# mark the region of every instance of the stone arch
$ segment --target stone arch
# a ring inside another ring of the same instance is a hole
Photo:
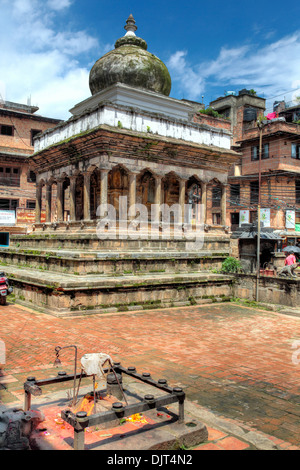
[[[155,203],[155,174],[150,169],[146,168],[141,171],[137,177],[137,202],[146,206],[150,215],[150,211],[151,205]]]
[[[162,180],[162,202],[167,205],[171,206],[174,204],[178,204],[179,199],[179,195],[180,177],[173,171],[171,171],[164,176]]]
[[[129,202],[128,200],[129,192],[129,173],[127,168],[121,164],[117,164],[111,169],[108,174],[108,187],[107,196],[108,204],[111,204],[116,209],[117,218],[119,218],[119,200],[121,196],[127,196],[127,207]]]
[[[188,205],[189,212],[188,217],[189,222],[200,222],[202,218],[201,208],[202,200],[202,190],[201,181],[197,175],[193,175],[187,180],[186,197],[186,202]]]

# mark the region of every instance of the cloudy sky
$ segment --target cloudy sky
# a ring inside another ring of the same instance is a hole
[[[270,2],[233,0],[229,1],[213,0],[206,2],[199,0],[189,0],[185,3],[178,0],[152,0],[148,2],[124,0],[0,0],[0,98],[26,104],[28,99],[40,108],[37,113],[45,116],[66,119],[70,116],[69,109],[91,95],[88,84],[89,71],[97,59],[113,48],[116,40],[125,34],[124,25],[130,13],[134,16],[138,29],[136,34],[147,41],[149,51],[158,56],[168,66],[172,80],[171,96],[179,99],[184,98],[203,102],[207,104],[230,90],[237,92],[243,88],[254,88],[258,95],[267,99],[267,110],[271,110],[273,102],[285,98],[288,102],[300,94],[300,1],[292,0],[287,3],[277,0]]]

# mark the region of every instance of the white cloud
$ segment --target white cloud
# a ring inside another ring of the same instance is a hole
[[[47,4],[51,9],[59,11],[69,7],[70,6],[71,6],[72,1],[70,0],[48,0]]]
[[[65,119],[69,117],[68,110],[80,101],[90,96],[88,80],[90,70],[80,64],[79,60],[81,54],[88,54],[95,50],[98,58],[106,51],[104,46],[100,47],[97,39],[91,36],[85,31],[69,29],[67,22],[61,30],[57,30],[56,14],[64,14],[61,10],[69,8],[72,2],[68,0],[17,0],[0,0],[1,15],[0,20],[0,75],[3,89],[5,89],[6,100],[26,103],[29,96],[31,96],[32,104],[39,106],[39,114],[50,117]]]
[[[181,91],[184,98],[193,100],[198,98],[204,89],[204,81],[202,76],[193,70],[192,66],[186,61],[187,51],[178,51],[172,55],[167,63],[167,65],[173,81],[173,80],[180,84]]]
[[[300,75],[300,30],[277,41],[260,47],[258,43],[234,48],[223,47],[216,59],[209,61],[191,65],[187,60],[187,53],[179,50],[169,58],[168,64],[173,80],[185,96],[191,99],[199,99],[209,85],[217,86],[226,89],[240,89],[244,87],[254,88],[259,94],[263,94],[267,98],[282,94],[287,90],[292,90],[299,81]]]

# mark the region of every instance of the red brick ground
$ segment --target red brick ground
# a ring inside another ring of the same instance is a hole
[[[7,384],[7,390],[2,392],[2,400],[8,403],[21,394],[23,383],[29,374],[40,378],[50,376],[55,355],[54,346],[77,345],[80,358],[84,353],[99,352],[109,353],[114,360],[120,360],[124,366],[134,365],[139,372],[150,371],[154,378],[167,378],[170,385],[184,385],[188,399],[228,419],[233,419],[274,437],[274,442],[283,448],[292,448],[300,444],[299,405],[300,366],[295,359],[294,341],[300,341],[300,318],[229,304],[210,305],[129,313],[80,317],[61,319],[37,313],[15,306],[1,307],[0,339],[5,342],[7,357],[4,372],[11,382]],[[248,445],[216,430],[211,430],[208,447],[224,449],[244,447]],[[72,364],[72,350],[66,350],[62,356],[64,365]]]

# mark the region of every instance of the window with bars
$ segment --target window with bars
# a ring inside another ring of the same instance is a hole
[[[258,202],[259,189],[259,185],[258,181],[253,181],[255,182],[250,182],[250,204],[257,204]]]
[[[3,210],[12,210],[16,211],[16,210],[19,205],[19,200],[13,199],[0,199],[0,209]]]
[[[35,209],[36,205],[36,201],[34,200],[27,200],[26,203],[26,208],[29,209]]]
[[[300,180],[296,180],[295,183],[295,200],[296,204],[300,204]]]
[[[256,146],[252,146],[251,149],[251,159],[252,161],[256,161],[259,160],[259,147],[258,145]],[[261,159],[268,159],[269,157],[269,143],[266,143],[262,145],[262,152]]]
[[[232,184],[230,187],[230,205],[236,205],[240,203],[240,184]]]
[[[19,168],[7,167],[0,167],[0,185],[8,186],[12,186],[19,187],[20,185],[20,170]]]
[[[221,203],[221,188],[220,186],[216,186],[212,188],[212,207],[220,207]]]
[[[291,146],[291,157],[296,159],[300,159],[300,144],[298,143],[292,143]]]

